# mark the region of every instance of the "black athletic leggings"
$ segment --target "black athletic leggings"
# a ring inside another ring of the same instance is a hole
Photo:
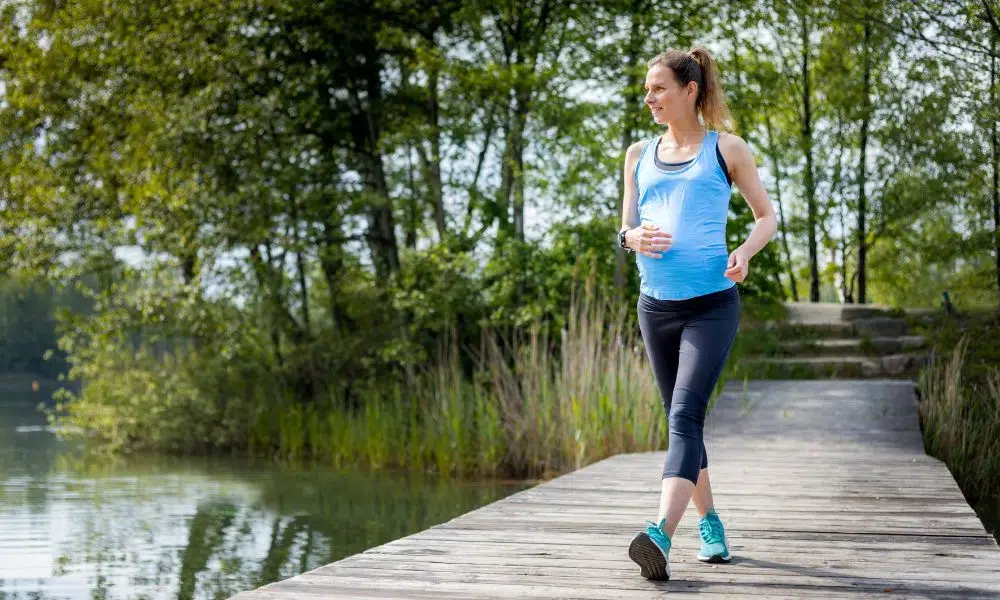
[[[641,293],[637,305],[639,326],[669,423],[669,444],[662,477],[680,476],[696,484],[700,470],[709,466],[703,439],[703,429],[708,403],[736,336],[740,306],[739,293],[735,285],[724,290],[683,300],[658,300]]]

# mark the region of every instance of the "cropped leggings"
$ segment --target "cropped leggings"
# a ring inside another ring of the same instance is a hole
[[[669,424],[669,444],[662,477],[682,477],[696,484],[700,470],[709,466],[703,439],[704,423],[709,400],[735,339],[739,318],[739,293],[735,285],[728,289],[683,300],[659,300],[641,293],[637,306],[639,326]]]

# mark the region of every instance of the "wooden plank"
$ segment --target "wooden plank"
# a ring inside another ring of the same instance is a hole
[[[837,548],[860,551],[867,550],[886,552],[902,549],[916,553],[937,553],[960,552],[964,555],[977,553],[976,546],[981,546],[985,556],[995,558],[995,544],[990,536],[985,535],[977,537],[959,536],[867,535],[862,536],[841,533],[827,534],[792,532],[770,532],[769,534],[759,533],[749,536],[730,535],[733,546],[752,543],[756,548],[791,547],[804,551],[820,551],[816,548]],[[518,543],[522,542],[556,548],[561,545],[576,546],[608,546],[623,548],[634,535],[633,531],[618,531],[603,535],[595,535],[579,532],[568,532],[554,538],[541,532],[501,529],[486,532],[453,528],[434,527],[415,536],[408,536],[369,550],[373,552],[409,543],[424,544],[439,540],[458,542],[482,542],[485,534],[491,543]],[[674,537],[680,543],[684,538],[684,532],[680,530]],[[692,542],[698,538],[691,529],[688,536]],[[957,543],[963,548],[952,550],[947,547]],[[454,544],[455,548],[464,548],[469,546]]]
[[[1000,597],[1000,549],[963,498],[957,485],[942,462],[923,454],[912,382],[891,381],[749,382],[747,393],[733,386],[720,397],[706,424],[706,439],[715,496],[735,558],[727,565],[704,565],[693,558],[698,549],[697,516],[692,506],[682,519],[674,538],[670,582],[644,581],[626,555],[629,540],[658,509],[663,451],[617,455],[528,489],[427,530],[384,544],[302,575],[235,596],[239,600],[289,600],[293,598],[659,598],[665,593],[715,598],[737,595],[749,598],[881,598],[887,596],[970,599]]]
[[[631,599],[659,598],[664,593],[674,594],[684,592],[717,598],[734,595],[761,598],[829,598],[833,597],[858,598],[861,591],[884,598],[889,591],[906,598],[967,598],[996,600],[996,592],[963,585],[908,583],[888,579],[869,581],[827,579],[824,584],[804,585],[764,579],[745,582],[726,576],[715,576],[714,581],[703,579],[675,579],[668,582],[656,582],[615,579],[614,585],[595,587],[590,582],[570,579],[556,581],[540,576],[527,575],[478,577],[474,574],[462,574],[425,578],[414,575],[403,577],[380,577],[376,573],[364,577],[341,575],[334,577],[324,577],[305,574],[285,583],[283,591],[290,594],[284,598],[317,597],[338,598],[342,590],[352,591],[362,589],[383,591],[390,598],[407,598],[412,591],[440,593],[442,597],[451,592],[471,593],[480,598],[581,598],[605,600],[609,597]]]
[[[984,553],[972,554],[944,554],[932,551],[918,556],[911,548],[894,548],[858,550],[852,547],[849,557],[840,546],[820,550],[786,547],[775,547],[764,549],[752,542],[748,544],[733,544],[734,551],[751,550],[753,558],[747,558],[745,553],[728,566],[738,566],[752,570],[760,559],[778,560],[787,568],[808,568],[823,565],[838,568],[858,567],[868,565],[883,573],[895,567],[908,578],[953,580],[958,577],[999,583],[992,572],[970,573],[967,569],[995,566],[995,557]],[[383,566],[406,564],[419,565],[423,569],[432,569],[439,563],[451,568],[460,565],[529,565],[570,566],[602,564],[609,568],[622,568],[629,573],[635,570],[630,566],[620,564],[628,539],[626,545],[614,547],[608,546],[543,546],[545,550],[539,550],[539,544],[494,544],[482,542],[473,548],[464,548],[454,544],[431,547],[424,546],[384,548],[376,552],[364,553],[339,561],[337,565],[379,564]],[[696,564],[699,569],[707,568],[694,560],[697,546],[679,547],[671,554],[675,562]],[[948,556],[953,565],[962,570],[941,574],[932,572],[943,556]],[[910,564],[918,569],[907,569]]]
[[[818,522],[812,521],[799,521],[782,525],[780,530],[799,533],[814,532],[818,533],[843,532],[858,534],[872,534],[883,533],[905,535],[925,534],[929,530],[933,536],[944,530],[944,535],[977,536],[987,536],[983,528],[962,527],[938,520],[930,520],[924,524],[896,525],[881,526],[877,523],[839,523],[832,520]],[[483,519],[464,525],[469,529],[493,529],[505,526],[530,529],[555,534],[570,531],[585,531],[591,533],[600,533],[619,530],[631,523],[619,522],[608,525],[582,522],[566,519],[561,520],[541,519],[499,519]],[[741,530],[749,532],[770,531],[776,526],[772,520],[759,520],[739,526]],[[694,525],[684,529],[678,528],[682,535],[687,531],[696,531]]]
[[[958,587],[964,584],[972,584],[976,590],[1000,593],[1000,583],[988,573],[981,572],[988,566],[979,563],[964,565],[968,572],[943,573],[902,571],[899,563],[834,564],[828,561],[820,565],[814,563],[798,564],[788,562],[788,558],[779,556],[753,560],[747,559],[724,567],[680,562],[672,563],[672,575],[677,579],[698,581],[711,580],[716,576],[712,571],[722,568],[731,576],[749,584],[772,581],[801,586],[817,586],[859,582],[882,587],[903,584],[940,584],[944,587]],[[487,580],[489,575],[507,576],[514,575],[544,576],[552,583],[561,583],[559,579],[569,578],[592,587],[617,587],[616,580],[629,578],[635,570],[623,568],[613,560],[570,561],[566,560],[504,558],[495,563],[487,562],[490,557],[472,558],[456,562],[416,561],[411,558],[395,556],[373,556],[363,560],[340,562],[313,571],[309,575],[326,577],[379,575],[371,571],[381,572],[383,577],[435,580],[455,575],[468,574]],[[457,578],[452,581],[472,581],[472,578]]]

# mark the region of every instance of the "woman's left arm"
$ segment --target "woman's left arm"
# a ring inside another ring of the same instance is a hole
[[[727,164],[730,176],[741,194],[747,202],[754,216],[755,223],[747,240],[730,254],[725,276],[738,282],[747,277],[749,260],[762,249],[777,231],[777,220],[766,191],[761,182],[753,154],[744,140],[736,135],[722,133],[719,140],[720,150]]]

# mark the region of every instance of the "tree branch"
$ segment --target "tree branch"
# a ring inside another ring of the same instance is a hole
[[[996,18],[993,13],[988,0],[982,0],[983,5],[987,19],[991,26],[995,35],[1000,36],[1000,23],[999,25]]]

